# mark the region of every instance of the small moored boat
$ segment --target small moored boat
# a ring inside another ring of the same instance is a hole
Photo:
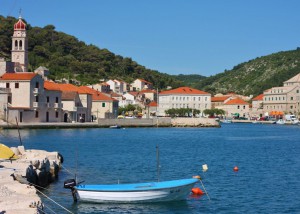
[[[108,203],[110,202],[117,203],[124,203],[159,202],[185,200],[190,193],[192,188],[199,180],[196,178],[189,179],[185,179],[168,181],[156,182],[140,183],[122,184],[100,185],[77,185],[74,179],[66,180],[63,186],[72,190],[73,197],[76,202],[77,200],[77,195],[80,201],[87,202]]]
[[[120,129],[122,127],[118,125],[113,125],[108,128],[115,129]]]

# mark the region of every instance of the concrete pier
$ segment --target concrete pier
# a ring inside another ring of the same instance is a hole
[[[48,152],[41,150],[25,150],[23,146],[19,146],[18,148],[11,148],[20,159],[14,160],[0,160],[0,213],[11,214],[34,214],[38,213],[38,209],[43,209],[42,203],[33,184],[45,187],[57,177],[62,161],[62,156],[56,152]]]

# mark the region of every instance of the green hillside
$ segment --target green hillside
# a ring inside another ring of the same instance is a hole
[[[29,40],[29,70],[32,71],[41,66],[47,67],[51,72],[50,78],[55,79],[67,78],[79,80],[83,84],[90,84],[99,82],[99,80],[115,78],[130,82],[137,78],[142,78],[153,83],[155,88],[164,89],[168,86],[175,88],[181,86],[188,86],[209,92],[213,94],[220,93],[234,92],[245,95],[257,95],[269,88],[276,86],[281,86],[283,81],[287,80],[300,72],[300,49],[289,51],[285,51],[261,57],[239,64],[232,69],[213,76],[207,77],[195,74],[187,75],[170,75],[146,68],[130,58],[120,56],[115,54],[104,48],[100,48],[93,45],[88,45],[73,36],[60,32],[55,31],[54,25],[48,25],[42,28],[38,27],[33,27],[27,23],[27,29]],[[0,56],[10,60],[11,41],[11,37],[13,33],[13,26],[17,19],[10,17],[6,17],[0,16]]]
[[[104,48],[99,48],[93,45],[86,45],[83,41],[79,41],[76,37],[60,32],[55,31],[54,25],[48,25],[42,28],[38,27],[33,27],[27,23],[27,27],[29,60],[29,71],[33,71],[40,66],[45,66],[50,70],[51,74],[50,78],[55,79],[67,78],[79,80],[83,84],[98,83],[100,79],[104,79],[115,78],[123,80],[130,83],[137,78],[141,78],[153,83],[156,88],[166,88],[167,86],[178,87],[183,85],[182,81],[177,80],[170,75],[146,68],[130,58],[120,56],[115,54]],[[13,17],[6,17],[0,16],[0,56],[10,60],[11,40],[13,33],[13,27],[17,20]]]
[[[221,93],[234,92],[245,95],[257,95],[261,93],[265,90],[277,86],[282,86],[282,83],[287,80],[299,73],[300,73],[300,50],[298,47],[296,50],[280,52],[265,56],[254,59],[247,62],[242,63],[236,66],[231,70],[226,71],[213,76],[208,77],[198,82],[195,86],[196,88],[201,89],[214,94],[217,93]]]

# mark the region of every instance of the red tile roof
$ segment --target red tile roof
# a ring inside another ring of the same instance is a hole
[[[253,101],[263,101],[264,94],[261,94],[259,95],[254,98],[253,97]]]
[[[114,101],[116,100],[112,98],[108,96],[107,96],[104,94],[98,91],[93,89],[86,86],[80,86],[80,89],[90,94],[92,94],[92,100],[95,101]]]
[[[232,99],[226,102],[225,104],[228,105],[249,105],[249,103],[248,103],[243,100],[239,98],[234,98],[236,99]]]
[[[0,78],[0,80],[29,80],[33,79],[37,74],[38,76],[38,74],[30,72],[24,72],[22,73],[7,73],[3,74]]]
[[[52,82],[48,81],[45,81],[44,84],[44,89],[49,90],[61,91],[60,90],[60,89],[57,83]]]
[[[81,89],[81,88],[71,84],[57,84],[60,90],[63,91],[71,91],[78,92],[80,94],[92,94],[86,91]]]
[[[179,88],[166,91],[163,91],[159,93],[163,95],[166,94],[206,94],[208,95],[209,93],[196,89],[195,89],[188,87],[179,87]]]
[[[152,83],[147,81],[143,79],[137,79],[140,80],[140,81],[148,84],[152,84]]]
[[[146,90],[141,90],[140,93],[156,93],[156,91],[155,90],[145,89]]]
[[[157,102],[153,101],[152,101],[147,105],[150,107],[157,107],[158,106]]]
[[[230,97],[226,96],[221,96],[219,97],[211,97],[211,102],[223,102]]]

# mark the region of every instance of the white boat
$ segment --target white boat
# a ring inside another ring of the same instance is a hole
[[[122,127],[118,125],[113,125],[108,128],[115,129],[120,129]]]
[[[280,119],[276,121],[276,124],[282,125],[286,123],[285,122],[283,119]]]
[[[232,123],[232,120],[228,119],[225,119],[220,121],[223,123]]]
[[[81,201],[85,202],[108,203],[134,203],[155,202],[176,201],[181,200],[185,200],[190,193],[192,188],[199,180],[196,178],[192,178],[190,179],[185,179],[168,181],[156,182],[140,183],[122,184],[100,185],[76,185],[75,179],[72,179],[65,181],[64,187],[72,190],[73,197],[76,202],[77,198]]]

